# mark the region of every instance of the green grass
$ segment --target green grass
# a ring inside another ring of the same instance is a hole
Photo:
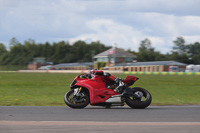
[[[198,76],[192,75],[188,76],[170,75],[136,75],[141,78],[140,79],[135,85],[136,86],[140,86],[146,89],[151,93],[153,98],[153,102],[151,102],[155,105],[174,105],[193,104],[200,104],[200,77]]]
[[[0,105],[5,106],[18,106],[16,105],[25,106],[61,106],[65,105],[63,99],[65,93],[69,90],[69,86],[74,78],[78,74],[61,74],[39,73],[0,73]],[[134,75],[140,78],[135,84],[134,86],[141,87],[145,88],[151,93],[153,98],[152,105],[175,105],[196,104],[200,104],[200,77],[193,75],[181,75],[183,76],[177,75]],[[114,74],[118,77],[124,78],[127,76],[124,74]]]

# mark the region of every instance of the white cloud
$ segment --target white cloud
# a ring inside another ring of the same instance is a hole
[[[194,42],[196,41],[200,41],[196,35],[194,38],[193,34],[198,34],[199,30],[200,31],[199,27],[200,23],[200,17],[191,17],[185,16],[187,17],[176,16],[163,14],[153,13],[146,13],[138,19],[142,20],[140,21],[145,21],[147,25],[144,29],[138,29],[133,27],[136,25],[127,25],[116,22],[110,19],[97,19],[91,20],[87,22],[87,27],[93,33],[89,33],[83,34],[71,39],[70,41],[73,40],[73,42],[80,39],[81,40],[99,40],[108,45],[113,45],[111,44],[115,42],[118,43],[118,46],[127,49],[127,48],[131,48],[133,50],[137,51],[139,46],[140,42],[146,38],[149,38],[156,50],[161,52],[164,53],[170,52],[172,47],[173,47],[173,41],[177,38],[175,37],[183,36],[187,41],[187,39]],[[142,14],[138,14],[136,15],[140,15]]]
[[[95,19],[87,22],[87,26],[92,32],[93,33],[83,34],[74,38],[70,39],[71,42],[73,42],[77,40],[89,40],[97,41],[99,40],[104,43],[108,45],[112,46],[113,43],[117,43],[118,45],[118,47],[125,48],[130,48],[136,50],[138,46],[138,43],[134,43],[137,42],[132,40],[137,39],[135,38],[140,39],[143,35],[141,32],[133,28],[133,27],[121,24],[118,23],[108,19]]]
[[[171,1],[167,0],[96,0],[98,1],[92,0],[88,0],[90,1],[82,1],[87,8],[86,10],[91,14],[106,14],[104,13],[110,14],[114,14],[117,12],[118,14],[122,13],[139,12],[143,13],[148,12],[155,12],[165,14],[171,14],[183,16],[188,15],[200,15],[199,8],[200,1],[198,0],[184,0],[184,2],[181,0],[175,0]]]
[[[200,35],[195,35],[197,36],[183,36],[184,40],[185,38],[186,44],[188,44],[198,42],[200,42]]]
[[[131,48],[133,50],[137,51],[140,42],[146,38],[149,38],[156,49],[164,53],[168,52],[172,48],[173,42],[178,36],[183,36],[185,40],[192,43],[196,41],[200,41],[199,37],[200,35],[200,8],[199,10],[200,1],[198,0],[176,0],[171,1],[165,0],[150,0],[146,1],[136,0],[116,0],[118,1],[110,0],[87,1],[77,0],[31,0],[22,0],[16,1],[0,0],[0,42],[6,42],[13,37],[15,37],[22,42],[27,39],[31,38],[39,42],[51,41],[49,42],[64,40],[73,42],[79,39],[84,40],[89,40],[94,41],[98,40],[108,45],[112,46],[113,43],[118,43],[118,46],[125,49]]]
[[[170,48],[171,47],[166,46],[166,38],[155,37],[147,35],[148,34],[143,33],[139,30],[133,28],[133,27],[125,25],[115,22],[111,20],[101,19],[94,19],[96,20],[92,20],[87,23],[89,29],[90,28],[93,32],[94,33],[85,34],[78,36],[74,38],[70,39],[71,44],[72,43],[79,40],[84,40],[82,41],[88,40],[97,41],[99,40],[108,45],[112,46],[113,43],[117,43],[118,47],[124,48],[127,49],[129,48],[135,51],[138,51],[138,49],[140,42],[146,38],[150,39],[150,40],[152,43],[153,47],[157,48],[155,49],[164,52],[164,53],[169,52]]]

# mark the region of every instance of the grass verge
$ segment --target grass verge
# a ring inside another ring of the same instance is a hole
[[[16,105],[23,106],[61,106],[65,105],[63,101],[63,97],[65,93],[69,90],[69,86],[74,78],[78,74],[61,74],[39,73],[0,73],[0,105],[3,106],[18,106]],[[138,75],[134,75],[140,78],[135,84],[134,86],[141,87],[145,88],[151,93],[153,98],[152,105],[175,105],[196,104],[200,104],[200,77],[195,75]],[[124,78],[127,76],[124,74],[115,74],[115,76]]]

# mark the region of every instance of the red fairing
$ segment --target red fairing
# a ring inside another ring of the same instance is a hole
[[[71,85],[71,88],[78,86],[80,86],[88,89],[89,90],[90,98],[90,104],[93,105],[97,104],[98,103],[102,103],[104,102],[109,98],[114,95],[119,95],[119,93],[116,93],[114,90],[106,88],[106,84],[111,83],[114,81],[115,77],[112,75],[109,76],[109,77],[98,74],[100,75],[95,75],[92,79],[82,78],[80,78],[80,75],[78,76],[73,80],[77,81],[72,83],[75,83]],[[128,86],[132,85],[137,79],[136,77],[130,75],[128,76],[122,81]],[[100,71],[99,73],[101,73]]]
[[[116,77],[112,75],[108,76],[110,77],[107,77],[108,80],[113,81],[114,81],[114,80]]]
[[[117,93],[114,91],[110,89],[106,88],[106,83],[102,81],[102,76],[96,75],[94,78],[90,79],[85,79],[79,78],[79,76],[76,77],[75,80],[78,81],[75,85],[77,86],[81,86],[88,89],[90,94],[90,104],[93,105],[97,103],[105,102],[110,96],[114,95],[118,95],[120,93]]]
[[[138,78],[134,76],[130,75],[129,75],[122,81],[128,86],[129,86],[133,85],[136,80],[138,80]]]
[[[134,76],[129,75],[123,80],[119,78],[114,76],[109,73],[98,70],[92,69],[94,70],[91,70],[87,73],[79,75],[73,80],[70,86],[71,90],[70,90],[66,93],[64,97],[64,101],[69,107],[74,108],[83,108],[87,106],[89,104],[95,106],[103,106],[107,108],[109,108],[112,106],[124,106],[126,102],[129,107],[139,109],[143,109],[147,107],[151,104],[152,99],[151,95],[146,89],[139,87],[128,87],[134,84],[134,82],[138,80],[138,78]]]

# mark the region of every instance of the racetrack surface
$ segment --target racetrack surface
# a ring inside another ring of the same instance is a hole
[[[113,132],[117,133],[126,132],[132,132],[136,133],[142,132],[157,133],[155,132],[164,133],[173,132],[180,133],[178,132],[184,133],[188,132],[193,133],[200,133],[200,106],[151,106],[146,109],[132,109],[128,107],[113,107],[109,109],[105,109],[104,107],[97,107],[89,106],[83,109],[72,109],[66,106],[26,106],[0,106],[0,132],[4,133],[27,133],[44,132],[53,133],[80,132],[84,133],[105,132]]]

